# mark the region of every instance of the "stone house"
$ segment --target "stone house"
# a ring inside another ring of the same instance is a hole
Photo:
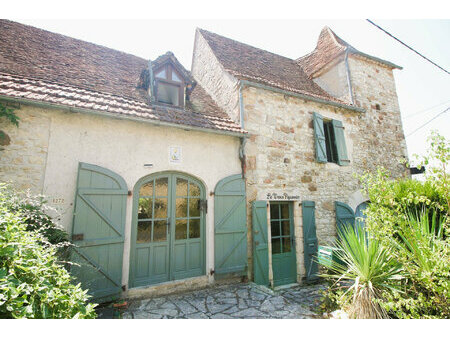
[[[320,244],[330,243],[336,236],[338,226],[346,219],[360,215],[367,199],[362,195],[356,176],[384,165],[396,178],[409,174],[399,160],[408,157],[393,74],[393,70],[402,68],[384,60],[362,53],[340,38],[330,28],[326,27],[321,31],[315,51],[293,60],[199,29],[196,33],[192,70],[192,74],[218,104],[250,134],[245,143],[245,176],[246,180],[249,272],[254,272],[253,279],[274,285],[312,279],[317,268],[313,258]],[[256,219],[259,212],[264,219],[262,231],[269,227],[266,238],[261,235]]]
[[[15,187],[43,194],[58,212],[56,216],[76,245],[72,259],[80,263],[71,270],[97,297],[105,299],[124,291],[131,297],[206,285],[219,278],[245,276],[260,284],[273,286],[314,279],[317,267],[312,258],[317,252],[318,246],[334,240],[339,222],[350,219],[363,208],[365,200],[354,175],[382,165],[391,170],[394,176],[404,176],[408,171],[397,161],[407,156],[393,76],[394,64],[359,52],[327,28],[322,31],[316,49],[306,56],[292,60],[200,29],[196,31],[191,71],[186,70],[170,51],[152,61],[97,45],[6,20],[0,20],[0,104],[14,109],[21,121],[18,128],[1,119],[2,139],[0,153],[0,181],[12,181]]]

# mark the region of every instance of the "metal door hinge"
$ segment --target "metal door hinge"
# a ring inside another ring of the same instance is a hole
[[[208,205],[207,200],[200,200],[199,203],[199,208],[200,210],[205,212],[206,213],[207,213]]]
[[[75,241],[82,241],[84,238],[84,234],[73,234],[72,236],[72,240]]]

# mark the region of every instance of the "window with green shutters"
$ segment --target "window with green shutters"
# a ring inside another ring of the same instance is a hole
[[[313,119],[315,143],[316,155],[316,161],[322,163],[332,162],[344,166],[348,165],[350,162],[348,157],[344,133],[344,128],[342,122],[338,120],[324,120],[322,116],[317,113],[313,113]]]

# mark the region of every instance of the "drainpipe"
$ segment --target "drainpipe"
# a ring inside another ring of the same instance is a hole
[[[150,102],[153,102],[154,100],[154,91],[153,93],[154,85],[154,79],[152,66],[152,62],[149,58],[148,64],[149,76],[149,80]]]
[[[247,138],[241,136],[240,141],[239,154],[239,158],[241,162],[242,178],[245,179],[246,163],[245,149],[245,145],[247,141]],[[241,128],[244,129],[244,108],[242,91],[243,85],[241,81],[240,80],[239,87],[239,104],[240,122]]]
[[[349,91],[351,102],[353,104],[354,104],[354,100],[352,86],[351,82],[350,71],[348,61],[348,50],[347,48],[345,55],[345,62],[347,77],[347,79]]]

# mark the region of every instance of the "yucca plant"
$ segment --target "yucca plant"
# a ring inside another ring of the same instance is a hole
[[[398,318],[450,318],[450,242],[443,239],[443,229],[446,222],[445,217],[439,217],[437,212],[430,212],[425,209],[420,213],[407,213],[406,221],[400,223],[395,236],[388,239],[393,243],[397,260],[402,264],[406,281],[402,286],[403,294],[399,295],[394,293],[386,304],[388,309]]]
[[[401,278],[401,266],[392,254],[392,248],[381,244],[381,242],[372,238],[368,239],[368,233],[364,231],[357,232],[352,226],[347,226],[338,231],[340,239],[336,243],[336,260],[328,261],[323,261],[319,260],[319,263],[327,268],[329,273],[322,276],[334,279],[348,287],[343,296],[347,301],[346,310],[350,318],[388,318],[388,314],[380,305],[379,301],[384,290],[393,290],[400,292],[397,287]]]

